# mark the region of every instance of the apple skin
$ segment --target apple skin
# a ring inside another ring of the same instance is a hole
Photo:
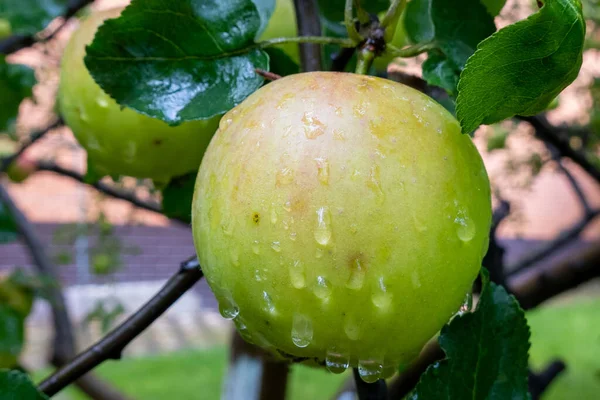
[[[291,75],[264,86],[224,116],[202,162],[197,179],[192,209],[192,227],[196,250],[207,281],[219,301],[221,313],[235,323],[243,338],[287,357],[299,357],[324,362],[335,373],[358,364],[366,381],[391,374],[398,365],[408,363],[461,306],[477,275],[487,248],[491,216],[490,186],[484,164],[469,136],[461,134],[459,123],[443,107],[415,89],[384,79],[345,73],[317,72]]]
[[[59,106],[61,114],[79,142],[87,150],[88,160],[97,175],[126,175],[141,178],[150,178],[157,182],[168,182],[172,177],[183,175],[197,169],[208,144],[218,126],[219,116],[204,120],[186,122],[174,127],[128,108],[123,109],[96,84],[84,64],[85,46],[91,42],[99,25],[106,19],[117,17],[123,9],[119,8],[97,12],[88,16],[73,35],[66,48],[62,61],[59,91]]]
[[[295,10],[293,0],[277,0],[274,11],[273,12],[265,30],[258,41],[263,41],[276,38],[288,38],[297,36],[297,26]],[[298,44],[291,43],[274,46],[284,51],[295,63],[299,64],[300,60]]]

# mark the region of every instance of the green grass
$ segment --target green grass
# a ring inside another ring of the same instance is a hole
[[[529,313],[528,317],[532,332],[531,365],[538,370],[557,357],[567,362],[567,370],[555,380],[544,396],[542,400],[600,400],[600,297],[592,300],[579,300],[540,308]],[[205,350],[192,350],[141,358],[132,358],[107,362],[98,368],[97,373],[134,399],[154,400],[175,399],[179,400],[198,399],[219,399],[228,356],[226,348],[214,348]],[[325,371],[299,365],[294,366],[288,390],[288,400],[313,400],[330,399],[347,375],[332,375]],[[86,398],[71,388],[56,398],[64,400],[82,400]],[[44,374],[36,374],[35,378],[39,380]]]
[[[220,399],[222,388],[222,380],[224,376],[228,359],[228,350],[221,347],[203,350],[192,350],[149,357],[123,359],[119,361],[109,361],[101,365],[96,372],[126,394],[135,399],[154,400],[174,399],[181,400],[204,399],[209,400]],[[333,375],[324,370],[299,365],[295,365],[292,370],[291,377],[288,388],[288,396],[290,400],[319,399],[328,399],[335,393],[347,375]],[[62,400],[84,400],[87,398],[72,387],[55,398]],[[44,373],[38,373],[33,377],[37,380],[43,377]]]
[[[528,319],[532,331],[531,341],[530,360],[533,368],[538,369],[542,368],[554,359],[559,358],[565,361],[567,368],[552,384],[544,395],[543,400],[600,400],[600,298],[588,300],[580,300],[562,305],[542,308],[529,312]]]

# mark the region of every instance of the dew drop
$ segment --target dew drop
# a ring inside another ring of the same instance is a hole
[[[292,208],[291,203],[290,201],[286,201],[283,206],[284,210],[288,212],[291,212]]]
[[[326,352],[326,366],[329,371],[335,374],[340,374],[344,372],[349,367],[350,359],[349,355],[343,352],[339,351],[334,347]]]
[[[370,188],[375,192],[378,197],[378,199],[382,200],[384,194],[381,186],[380,177],[380,169],[378,165],[373,165],[370,170],[369,179],[367,183]]]
[[[381,379],[386,379],[391,377],[397,372],[398,368],[396,364],[384,364],[382,369],[381,372]]]
[[[259,282],[263,281],[264,279],[264,278],[260,270],[261,269],[256,269],[255,272],[254,276],[256,281]]]
[[[468,242],[472,240],[476,232],[476,228],[474,223],[472,219],[462,210],[455,219],[454,222],[458,225],[457,230],[457,235],[460,240],[464,242]]]
[[[98,97],[96,101],[96,104],[101,108],[108,108],[109,104],[108,100],[103,97]]]
[[[239,256],[236,250],[232,248],[231,255],[232,264],[237,267],[240,266]]]
[[[350,231],[352,234],[356,234],[358,231],[358,225],[356,223],[352,223],[350,226]]]
[[[276,178],[276,182],[278,186],[288,185],[289,184],[293,182],[294,178],[294,173],[292,169],[288,167],[283,168],[277,172]]]
[[[333,135],[334,139],[337,140],[341,141],[345,140],[345,138],[344,134],[341,130],[335,129],[334,128]]]
[[[349,279],[347,283],[346,282],[346,287],[353,290],[357,290],[361,289],[364,283],[365,273],[365,268],[359,259],[355,259],[352,264],[353,264],[351,270]]]
[[[227,220],[221,224],[221,227],[223,232],[226,236],[230,236],[233,234],[234,226],[233,221],[231,220]]]
[[[281,246],[279,241],[274,241],[273,243],[272,241],[271,247],[274,251],[279,253],[281,250]]]
[[[380,379],[383,368],[383,366],[381,362],[377,360],[359,360],[358,367],[358,371],[360,376],[363,381],[369,383],[373,383]]]
[[[468,292],[465,296],[463,303],[460,308],[458,314],[462,315],[466,313],[471,312],[473,304],[473,297],[471,292]]]
[[[308,346],[311,342],[313,338],[313,332],[312,321],[307,317],[303,315],[299,314],[295,314],[293,318],[292,328],[291,333],[292,340],[294,344],[298,347],[303,348]]]
[[[417,270],[413,270],[411,274],[411,279],[412,283],[415,288],[419,288],[421,287],[421,283],[418,271]]]
[[[315,258],[319,259],[323,257],[323,254],[324,252],[322,248],[317,248],[315,254]]]
[[[326,300],[330,297],[331,293],[331,289],[330,284],[327,280],[327,279],[322,276],[318,276],[317,278],[317,282],[313,289],[313,291],[316,297],[320,298],[322,300]]]
[[[264,311],[270,313],[274,313],[275,311],[275,307],[271,298],[269,294],[265,291],[262,292],[263,302],[263,307],[262,307]]]
[[[237,305],[233,300],[230,295],[226,294],[228,295],[223,296],[219,301],[219,311],[223,318],[228,319],[226,320],[231,320],[237,317],[239,313],[239,309]]]
[[[358,324],[353,317],[350,317],[346,319],[344,326],[344,331],[347,337],[352,340],[358,340],[360,336],[360,328]]]
[[[329,164],[326,158],[316,158],[315,160],[317,164],[317,174],[319,181],[323,184],[327,185],[329,182]]]
[[[291,265],[289,270],[290,274],[290,278],[293,288],[299,289],[304,288],[306,283],[304,267],[299,260],[295,260]]]
[[[384,311],[389,310],[392,302],[392,295],[388,291],[384,281],[384,277],[380,277],[377,283],[377,288],[374,292],[371,298],[373,304],[378,308]]]
[[[297,237],[297,233],[295,232],[290,232],[290,235],[289,236],[292,241],[295,241]]]
[[[302,122],[304,123],[304,128],[305,136],[309,139],[314,139],[319,136],[323,135],[325,132],[325,125],[318,119],[312,115],[312,112],[305,112],[302,118]]]
[[[316,211],[317,217],[317,222],[314,234],[315,239],[320,245],[325,246],[329,243],[332,234],[330,226],[331,222],[331,216],[328,207],[321,207]]]
[[[270,220],[272,224],[276,224],[277,222],[278,217],[276,212],[275,208],[271,208],[270,216]]]
[[[254,254],[258,255],[260,252],[260,242],[258,240],[254,240],[252,244],[252,250]]]

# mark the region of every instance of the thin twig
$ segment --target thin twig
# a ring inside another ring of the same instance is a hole
[[[518,119],[528,122],[535,130],[536,136],[545,142],[549,143],[555,147],[560,152],[561,156],[569,158],[579,165],[583,169],[598,182],[600,183],[600,169],[596,168],[587,158],[585,154],[572,148],[569,142],[568,136],[564,134],[562,129],[553,125],[542,115],[536,115],[538,116],[528,117],[519,116]]]
[[[344,24],[346,28],[349,37],[356,45],[362,42],[363,39],[357,30],[355,26],[353,12],[354,0],[345,0],[344,17]]]
[[[101,181],[90,183],[85,180],[83,175],[75,171],[69,170],[49,161],[37,161],[37,170],[53,172],[60,175],[67,177],[84,184],[94,187],[100,192],[115,198],[126,201],[139,208],[158,213],[162,213],[162,209],[159,203],[150,201],[145,201],[140,199],[131,191],[123,191]]]
[[[269,81],[272,81],[277,80],[282,78],[282,76],[272,72],[267,71],[262,69],[256,68],[255,71],[256,73],[264,78]]]
[[[50,131],[62,126],[63,122],[59,119],[43,130],[37,131],[31,134],[28,139],[24,142],[16,152],[6,157],[0,158],[0,172],[4,172],[21,154],[37,141],[46,135]]]
[[[197,258],[193,257],[187,261],[183,262],[178,272],[169,279],[159,292],[130,317],[95,344],[90,347],[66,365],[55,372],[41,383],[38,388],[48,396],[52,396],[103,362],[110,359],[119,359],[124,348],[134,339],[145,330],[184,294],[196,284],[203,276]]]
[[[320,17],[316,0],[294,0],[295,9],[299,36],[316,36],[321,34]],[[303,43],[299,45],[301,62],[303,71],[308,72],[321,70],[322,66],[321,59],[321,49],[319,45],[314,43]]]
[[[581,205],[583,209],[585,215],[589,215],[593,213],[593,211],[586,196],[581,188],[580,184],[567,167],[566,169],[561,159],[556,159],[557,165],[560,170],[565,176],[569,182]]]

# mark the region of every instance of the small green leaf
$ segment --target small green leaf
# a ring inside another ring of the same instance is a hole
[[[250,0],[207,0],[200,2],[189,0],[168,1],[156,0],[133,0],[118,18],[106,21],[99,29],[92,44],[87,47],[86,65],[94,78],[119,104],[130,107],[143,114],[158,118],[172,125],[191,120],[205,119],[225,112],[237,105],[263,84],[263,78],[256,73],[255,68],[268,70],[269,57],[265,52],[254,47],[254,39],[261,27],[261,18],[255,4]]]
[[[482,290],[476,311],[457,316],[443,328],[438,340],[447,358],[430,366],[422,377],[416,388],[409,396],[410,400],[425,399],[448,400],[481,399],[529,399],[528,386],[528,356],[530,332],[523,311],[514,297],[508,294],[503,287],[490,282],[488,270],[482,269]]]
[[[318,0],[318,4],[321,15],[331,21],[340,22],[344,20],[344,16],[345,0]],[[371,13],[376,14],[386,10],[390,5],[390,0],[370,0],[368,1],[362,1],[361,6],[367,11]]]
[[[506,2],[506,0],[481,0],[482,4],[484,5],[491,16],[497,16],[500,12],[504,6]]]
[[[576,78],[581,66],[586,27],[579,0],[547,0],[542,8],[527,19],[505,27],[480,44],[477,51],[469,60],[459,79],[457,105],[457,114],[464,133],[471,133],[481,124],[491,124],[516,115],[534,115],[546,109],[551,101]]]
[[[0,303],[0,368],[11,368],[16,366],[18,357],[22,351],[24,340],[24,317],[6,303]]]
[[[49,398],[38,391],[27,375],[22,372],[14,370],[0,370],[0,400],[44,400]]]
[[[42,30],[55,18],[65,13],[69,0],[2,0],[0,3],[0,19],[5,19],[9,21],[13,33],[22,34],[33,34]]]
[[[14,241],[18,238],[17,229],[14,220],[11,214],[2,201],[0,201],[0,244]]]
[[[172,179],[166,188],[163,189],[162,193],[163,197],[162,201],[163,213],[170,218],[174,218],[189,222],[191,221],[192,202],[196,178],[197,173],[191,173],[186,175]]]
[[[0,54],[0,131],[7,131],[15,121],[18,113],[19,107],[23,99],[32,96],[32,88],[36,82],[34,71],[30,68],[24,65],[6,63],[4,56]]]
[[[446,90],[449,95],[455,96],[458,82],[459,72],[452,62],[449,61],[446,56],[437,52],[430,52],[428,58],[422,65],[423,77],[430,85],[438,86]]]
[[[493,18],[480,2],[471,0],[414,0],[408,3],[405,20],[406,27],[410,40],[416,43],[435,41],[450,61],[455,65],[457,69],[461,69],[475,50],[478,43],[492,34],[496,30]]]

